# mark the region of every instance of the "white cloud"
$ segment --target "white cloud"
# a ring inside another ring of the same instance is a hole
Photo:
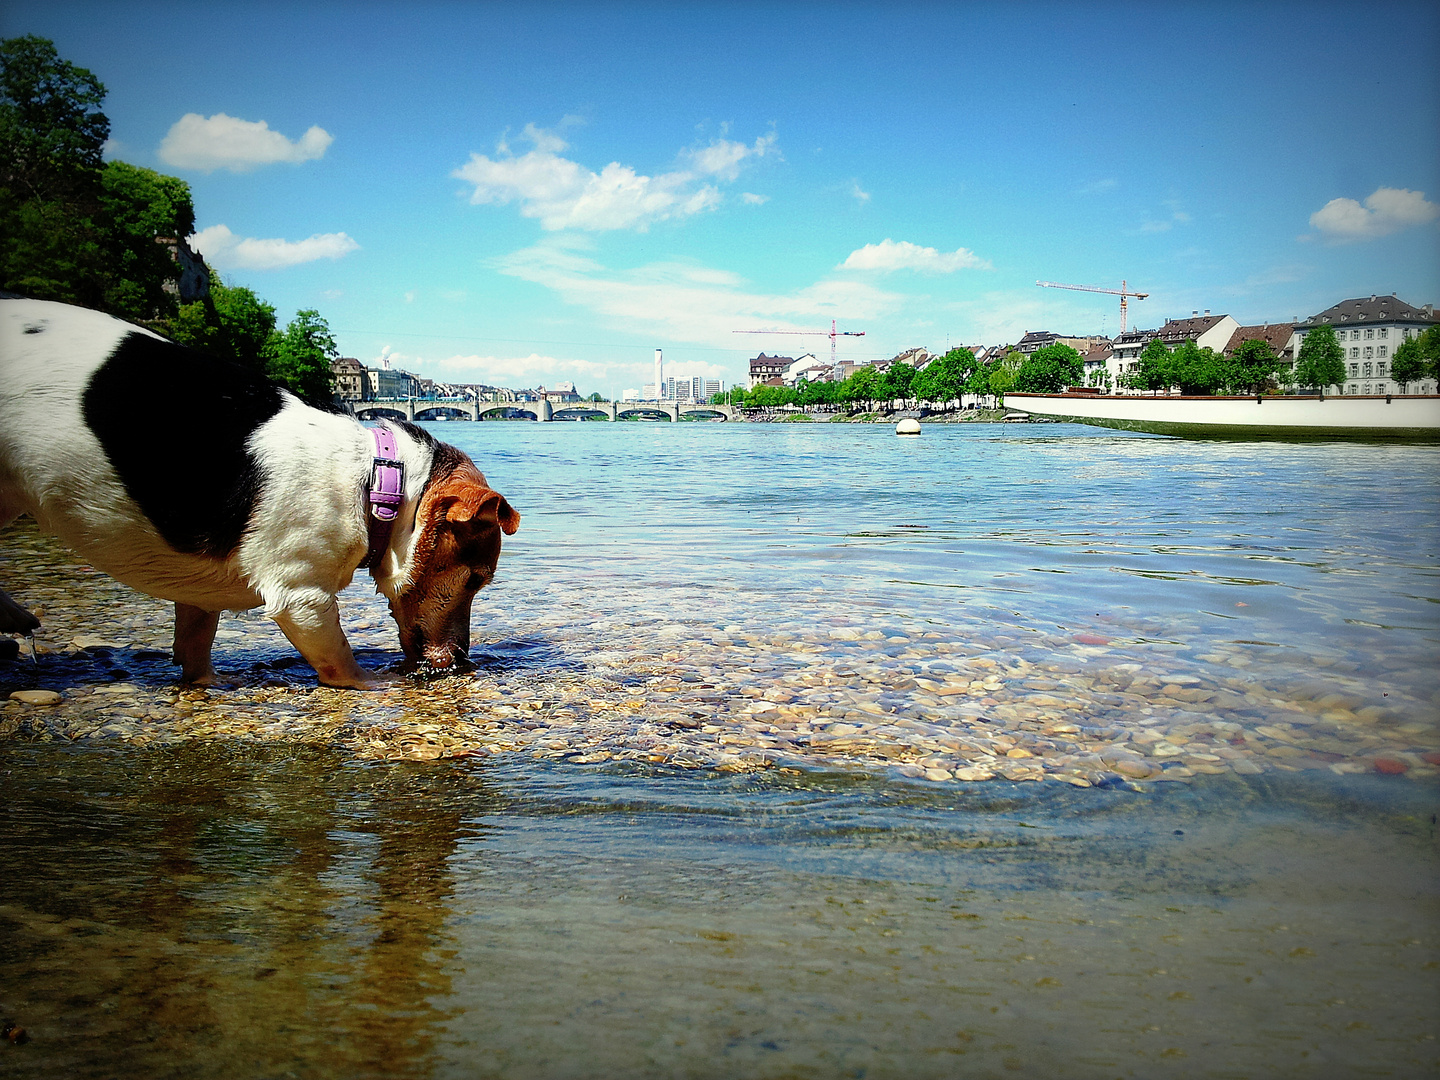
[[[502,139],[495,158],[473,153],[467,163],[450,175],[474,185],[469,197],[472,204],[518,202],[522,216],[538,219],[545,230],[579,229],[594,231],[629,229],[643,231],[656,222],[688,217],[719,206],[723,196],[711,180],[731,181],[737,178],[744,161],[778,153],[773,132],[748,145],[721,138],[681,154],[682,168],[651,177],[614,161],[595,172],[560,154],[569,145],[556,134],[528,123],[521,134],[534,148],[516,157]]]
[[[749,205],[762,205],[770,200],[769,196],[748,192],[743,192],[741,196],[743,202]]]
[[[206,118],[194,113],[187,113],[171,127],[161,144],[157,155],[169,166],[209,172],[222,168],[234,172],[245,172],[260,166],[278,163],[298,163],[321,158],[334,138],[318,126],[311,126],[299,140],[293,141],[270,129],[265,121],[247,121],[222,113]]]
[[[325,258],[334,260],[359,249],[359,244],[343,232],[313,235],[307,239],[293,242],[282,239],[255,239],[236,236],[227,226],[220,224],[203,229],[189,238],[190,246],[200,252],[210,264],[223,269],[271,270],[285,268]]]
[[[849,194],[859,202],[863,204],[867,202],[871,199],[871,195],[860,187],[858,180],[852,180],[850,184]]]
[[[669,340],[744,349],[759,339],[739,339],[733,331],[756,328],[809,330],[827,328],[832,317],[853,324],[880,317],[901,307],[906,297],[860,281],[827,279],[786,294],[769,294],[751,290],[739,275],[690,263],[662,262],[622,271],[611,270],[575,249],[574,244],[544,243],[521,250],[497,261],[499,272],[549,288],[564,300],[632,333],[643,329]],[[797,348],[816,349],[825,343],[820,336],[812,340],[790,338],[787,342]]]
[[[1351,198],[1335,198],[1310,216],[1310,225],[1333,241],[1355,241],[1375,238],[1434,221],[1440,214],[1440,207],[1426,200],[1423,192],[1381,187],[1365,199],[1363,205]]]
[[[967,268],[990,269],[992,264],[963,247],[952,253],[942,253],[931,247],[922,247],[907,241],[897,242],[887,238],[878,244],[866,244],[863,248],[853,251],[838,268],[848,270],[871,270],[885,272],[907,269],[928,273],[950,273]]]
[[[1113,178],[1103,178],[1094,181],[1079,188],[1076,193],[1080,195],[1090,195],[1103,194],[1115,190],[1118,186],[1118,181]]]

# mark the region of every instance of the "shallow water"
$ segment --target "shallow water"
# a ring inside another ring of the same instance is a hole
[[[1440,456],[1433,448],[1180,442],[1058,425],[929,427],[919,440],[897,440],[885,426],[433,424],[472,455],[525,518],[475,611],[476,674],[366,695],[320,689],[275,628],[252,614],[223,619],[216,664],[236,685],[208,692],[173,687],[167,608],[87,571],[21,523],[0,534],[0,582],[43,616],[40,664],[0,664],[0,686],[58,689],[62,705],[0,707],[0,1016],[24,1023],[33,1040],[0,1050],[0,1067],[24,1075],[476,1076],[1433,1075],[1440,969],[1436,945],[1437,575]],[[400,660],[385,608],[358,584],[341,598],[351,639],[373,667]]]
[[[9,1076],[1041,1076],[1423,1076],[1440,1066],[1435,1036],[1440,970],[1433,791],[1374,777],[1211,778],[1146,793],[1037,785],[902,788],[845,774],[593,773],[556,764],[444,763],[360,764],[332,751],[192,745],[108,753],[19,743],[0,753],[0,786],[7,808],[0,907],[0,1009],[25,1021],[33,1041],[0,1049]]]

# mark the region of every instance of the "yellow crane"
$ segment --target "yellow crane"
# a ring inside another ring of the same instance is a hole
[[[1038,286],[1108,294],[1120,296],[1120,307],[1121,333],[1125,333],[1127,314],[1127,297],[1133,297],[1138,300],[1142,300],[1148,297],[1148,293],[1136,292],[1128,290],[1127,284],[1123,279],[1120,290],[1096,286],[1037,281]]]

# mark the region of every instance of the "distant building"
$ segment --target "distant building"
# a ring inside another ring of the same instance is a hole
[[[1060,335],[1050,332],[1033,332],[1027,331],[1022,337],[1015,347],[1015,351],[1028,355],[1040,349],[1055,343]]]
[[[1113,389],[1118,383],[1118,374],[1114,369],[1114,351],[1107,339],[1090,345],[1081,355],[1085,374],[1084,385]]]
[[[767,356],[763,352],[749,361],[749,370],[747,390],[773,379],[780,379],[783,386],[783,377],[795,359],[791,357]]]
[[[1151,341],[1158,338],[1172,351],[1186,341],[1194,342],[1199,348],[1209,348],[1218,353],[1223,352],[1240,324],[1230,315],[1213,316],[1208,309],[1202,314],[1194,311],[1189,319],[1169,320],[1157,330],[1130,330],[1116,338],[1113,343],[1113,358],[1110,365],[1116,388],[1120,390],[1119,377],[1133,370],[1137,365],[1140,354]]]
[[[574,403],[580,401],[580,395],[576,392],[574,384],[569,382],[563,382],[558,384],[553,388],[548,389],[543,385],[537,388],[536,392],[539,398],[557,403]]]
[[[370,388],[370,400],[407,398],[417,396],[417,379],[408,372],[397,370],[366,368],[365,372]]]
[[[1295,323],[1278,323],[1238,327],[1223,350],[1225,356],[1231,357],[1244,342],[1250,340],[1260,340],[1265,342],[1280,359],[1283,370],[1292,367],[1296,356],[1298,337]]]
[[[1345,349],[1348,379],[1341,392],[1351,394],[1383,394],[1400,392],[1400,387],[1390,375],[1390,364],[1395,349],[1406,340],[1417,337],[1438,322],[1431,303],[1417,309],[1392,295],[1347,299],[1295,326],[1295,356],[1308,332],[1324,325],[1334,326],[1340,345]],[[1406,385],[1407,393],[1436,393],[1436,380],[1432,377]]]
[[[364,366],[356,358],[342,357],[332,361],[330,366],[335,388],[334,393],[337,400],[344,402],[359,402],[369,399],[369,384]]]

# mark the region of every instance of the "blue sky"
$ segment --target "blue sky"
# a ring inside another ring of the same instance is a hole
[[[410,370],[445,379],[528,387],[568,379],[610,395],[647,380],[655,348],[664,348],[668,371],[741,380],[755,351],[828,354],[827,338],[734,334],[741,329],[864,330],[865,337],[840,339],[841,358],[881,359],[908,347],[1013,342],[1026,330],[1116,334],[1120,315],[1115,297],[1037,288],[1036,279],[1146,289],[1150,299],[1130,304],[1131,325],[1150,326],[1206,308],[1251,323],[1307,317],[1346,297],[1391,292],[1416,305],[1440,301],[1440,19],[1434,4],[472,4],[324,5],[8,2],[0,11],[0,34],[39,33],[107,85],[114,157],[184,177],[194,190],[200,244],[228,281],[252,287],[287,319],[299,308],[318,307],[343,351],[370,364],[385,353]]]

